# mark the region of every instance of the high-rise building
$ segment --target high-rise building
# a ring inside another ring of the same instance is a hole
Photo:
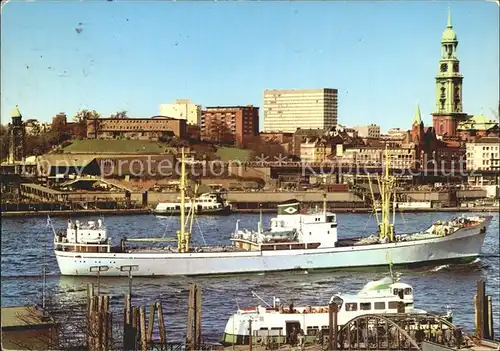
[[[297,128],[306,129],[321,129],[325,130],[330,128],[336,126],[338,115],[338,93],[337,89],[323,88],[319,89],[274,90],[264,90],[264,132],[295,132]]]
[[[201,125],[201,105],[191,103],[191,101],[187,99],[176,99],[173,104],[160,104],[160,115],[173,118],[186,120],[187,124],[196,125]]]
[[[208,140],[227,143],[232,142],[239,146],[245,145],[249,138],[259,134],[259,108],[251,105],[245,106],[227,106],[207,107],[202,112],[201,132],[203,139]]]
[[[462,89],[463,77],[460,73],[459,65],[459,61],[457,57],[457,51],[458,41],[456,33],[453,29],[450,10],[449,9],[447,26],[442,35],[441,42],[441,57],[439,61],[439,72],[436,76],[436,101],[435,112],[432,113],[433,119],[433,127],[437,135],[450,137],[455,136],[458,124],[467,118],[467,114],[463,112],[462,97]]]

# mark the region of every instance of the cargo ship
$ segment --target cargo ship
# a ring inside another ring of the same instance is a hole
[[[134,276],[188,276],[257,273],[280,271],[336,269],[361,269],[386,265],[388,257],[395,266],[411,267],[456,262],[471,262],[480,255],[486,230],[493,216],[473,216],[453,218],[449,220],[430,224],[426,230],[403,234],[396,233],[394,229],[395,206],[393,207],[391,224],[391,186],[393,182],[389,175],[389,165],[387,161],[383,176],[378,178],[382,204],[380,213],[375,213],[378,223],[378,233],[349,233],[349,238],[338,237],[336,215],[326,210],[326,196],[321,210],[302,211],[299,202],[294,200],[278,205],[278,215],[272,219],[270,228],[263,228],[261,216],[257,230],[238,229],[238,220],[230,241],[233,244],[192,247],[191,242],[191,233],[195,213],[193,205],[186,215],[186,176],[183,151],[181,151],[181,172],[180,227],[173,238],[121,238],[119,246],[113,243],[103,222],[75,223],[69,221],[65,233],[54,231],[54,252],[62,275],[87,275],[123,276],[128,275],[127,269],[134,268]]]

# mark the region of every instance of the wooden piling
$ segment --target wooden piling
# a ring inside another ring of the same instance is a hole
[[[125,305],[124,310],[124,317],[123,340],[123,348],[126,350],[130,350],[132,347],[131,341],[131,337],[130,337],[133,332],[132,327],[132,313],[131,298],[130,294],[126,294],[125,297],[124,301]]]
[[[95,340],[96,344],[96,348],[94,348],[98,351],[102,351],[103,349],[103,327],[102,329],[103,321],[103,315],[100,311],[96,311],[94,312],[95,318],[95,324],[97,331]]]
[[[197,287],[196,285],[195,294],[195,326],[195,337],[196,335],[195,344],[195,345],[198,350],[201,346],[202,342],[201,335],[202,335],[201,330],[201,312],[202,308],[201,297],[201,290],[198,285]]]
[[[335,350],[337,342],[336,343],[337,325],[337,318],[338,308],[337,304],[333,303],[330,303],[328,307],[329,319],[329,331],[328,350]]]
[[[494,335],[494,324],[493,319],[492,302],[492,298],[491,296],[487,296],[487,304],[488,318],[489,340],[495,340]]]
[[[159,328],[160,340],[162,348],[163,350],[166,346],[166,332],[165,328],[163,315],[161,302],[157,302],[157,306],[158,322]]]
[[[135,350],[137,349],[137,343],[139,336],[139,324],[140,326],[139,319],[139,310],[137,307],[133,307],[132,312],[133,310],[132,317],[132,333],[131,340],[133,340],[133,345],[132,349]]]
[[[483,339],[485,335],[485,326],[484,319],[485,315],[484,311],[485,301],[485,282],[482,280],[477,280],[477,292],[475,300],[475,305],[476,335],[479,339]]]
[[[106,347],[106,351],[110,349],[111,347],[111,342],[113,334],[112,321],[112,313],[108,311],[107,313],[106,311],[107,327],[107,337],[105,347]]]
[[[89,283],[88,285],[87,283],[87,314],[89,310],[90,312],[90,302],[92,298],[94,295],[94,285],[93,283]]]
[[[139,307],[139,315],[140,321],[139,326],[140,324],[140,337],[141,343],[140,341],[142,351],[147,351],[148,347],[147,339],[146,326],[146,320],[145,309],[143,306]]]
[[[155,311],[156,307],[156,303],[152,303],[151,305],[150,303],[149,319],[147,327],[147,342],[149,345],[152,341],[152,337],[154,324]]]
[[[194,337],[193,333],[194,329],[194,298],[195,288],[194,284],[191,284],[189,288],[188,304],[187,323],[186,338],[187,350],[194,350]]]

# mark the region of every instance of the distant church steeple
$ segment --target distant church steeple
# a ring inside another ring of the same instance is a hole
[[[423,141],[424,137],[424,126],[423,122],[421,118],[421,114],[419,106],[419,104],[417,103],[414,114],[414,116],[412,124],[412,141],[415,143],[419,144]]]
[[[456,129],[459,122],[468,116],[463,113],[462,96],[462,87],[463,77],[460,73],[459,64],[457,53],[458,40],[452,24],[451,10],[449,7],[447,25],[441,37],[441,56],[439,62],[438,73],[435,78],[436,80],[436,99],[435,110],[433,114],[433,125],[434,129],[438,135],[454,136],[456,133]]]

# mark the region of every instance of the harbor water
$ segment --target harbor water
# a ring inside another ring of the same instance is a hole
[[[162,301],[169,340],[180,340],[184,337],[187,306],[188,284],[194,281],[203,288],[202,331],[205,341],[217,342],[222,335],[227,318],[239,307],[262,304],[252,292],[271,304],[273,296],[280,297],[281,301],[293,302],[295,306],[302,304],[326,304],[334,293],[355,293],[367,282],[388,272],[388,267],[376,271],[354,272],[339,271],[274,273],[237,276],[217,276],[193,278],[164,277],[144,278],[133,278],[133,304],[146,306],[155,301]],[[70,314],[85,310],[86,283],[97,283],[97,277],[65,277],[60,275],[52,249],[52,231],[44,217],[32,218],[3,218],[1,235],[2,251],[1,261],[2,289],[1,304],[7,306],[41,303],[42,291],[42,268],[45,261],[47,274],[46,282],[47,300],[58,305],[61,311]],[[448,305],[454,313],[454,322],[468,331],[474,331],[473,297],[476,291],[476,281],[483,278],[487,283],[487,293],[493,297],[494,321],[500,321],[500,279],[499,212],[493,214],[493,220],[488,229],[480,258],[471,264],[432,266],[414,270],[402,270],[402,280],[414,286],[416,307],[430,311],[444,312]],[[109,235],[117,246],[120,237],[175,237],[179,218],[148,215],[115,216],[104,219]],[[259,214],[235,214],[223,217],[200,216],[193,225],[193,241],[197,244],[230,244],[229,239],[239,218],[239,228],[257,228]],[[376,232],[376,222],[373,216],[366,214],[346,214],[337,214],[339,237],[367,236]],[[461,213],[410,213],[397,216],[396,227],[398,233],[411,232],[427,228],[433,221],[448,219]],[[128,278],[100,278],[100,291],[111,295],[111,308],[119,314],[123,306],[123,297],[128,289]],[[59,217],[50,220],[56,230],[65,230],[67,218]],[[265,225],[273,215],[264,213],[263,218]],[[500,335],[500,326],[498,322],[495,326],[495,335]],[[80,221],[95,219],[79,217]]]

